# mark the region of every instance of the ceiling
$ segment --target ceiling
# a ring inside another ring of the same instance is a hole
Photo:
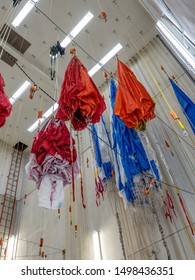
[[[50,59],[49,55],[50,49],[59,39],[60,43],[65,37],[83,17],[89,11],[95,16],[74,40],[76,44],[77,54],[79,58],[88,70],[89,70],[105,55],[118,43],[122,43],[123,48],[118,52],[119,58],[126,63],[135,53],[156,36],[157,32],[155,27],[155,23],[142,6],[137,0],[110,1],[96,0],[60,0],[56,1],[48,0],[39,0],[37,6],[46,16],[34,8],[17,29],[12,28],[32,45],[26,51],[23,55],[8,44],[2,46],[17,59],[17,62],[21,67],[37,85],[44,89],[48,94],[54,97],[55,82],[50,79]],[[28,89],[21,98],[14,103],[11,116],[7,119],[6,124],[3,128],[0,128],[0,139],[12,145],[20,141],[30,147],[36,132],[32,133],[28,132],[27,128],[33,124],[37,119],[37,115],[40,107],[40,98],[41,90],[37,91],[33,99],[29,99],[29,93]],[[5,91],[9,98],[27,78],[23,72],[15,65],[12,67],[0,60],[0,71],[5,81]],[[58,73],[59,93],[65,70],[70,60],[69,50],[75,44],[72,42],[67,46],[65,55],[58,58]],[[0,22],[1,27],[5,21],[2,20],[12,2],[11,0],[0,0]],[[12,8],[12,13],[6,21],[7,25],[11,23],[13,19],[28,0],[23,0],[16,8]],[[105,81],[102,69],[93,76],[93,80],[100,89]],[[47,95],[43,94],[43,113],[53,105],[53,101]],[[116,72],[116,57],[111,59],[104,67],[108,71]],[[101,11],[105,11],[107,15],[107,22],[99,18]],[[132,46],[133,41],[137,47]],[[54,23],[47,18],[48,16]]]
[[[194,29],[195,23],[195,1],[193,0],[141,0],[140,1],[148,12],[155,20],[156,21],[162,17],[166,17],[172,22],[182,31],[183,31],[186,36],[195,44],[195,27]]]

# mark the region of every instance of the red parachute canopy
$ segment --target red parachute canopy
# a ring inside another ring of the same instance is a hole
[[[118,72],[118,87],[115,104],[114,110],[114,114],[118,116],[124,122],[127,127],[132,128],[143,128],[146,121],[155,118],[154,110],[155,106],[154,102],[145,88],[137,79],[133,72],[124,64],[118,60],[117,70]]]
[[[31,147],[31,152],[36,155],[36,159],[39,165],[41,165],[45,158],[47,154],[54,156],[57,154],[61,156],[62,159],[66,159],[71,165],[72,161],[72,156],[73,158],[73,162],[75,162],[77,157],[76,152],[76,150],[74,146],[75,145],[75,141],[76,140],[72,139],[73,153],[73,157],[71,154],[70,145],[71,147],[70,138],[70,134],[67,127],[66,127],[65,123],[60,120],[56,120],[52,117],[45,125],[42,129],[36,136],[33,142],[32,149]]]
[[[6,116],[7,118],[10,114],[12,109],[12,105],[9,100],[4,91],[4,87],[5,85],[4,80],[1,74],[0,75],[0,127],[4,126],[4,125],[6,121]]]
[[[75,55],[71,60],[65,72],[64,80],[62,85],[60,97],[59,102],[59,107],[55,118],[65,121],[70,120],[75,130],[82,130],[86,127],[89,122],[95,123],[100,121],[100,117],[106,108],[104,100],[93,81],[88,74],[87,70],[78,58]]]

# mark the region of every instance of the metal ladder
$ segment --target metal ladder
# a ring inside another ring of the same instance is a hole
[[[1,215],[0,216],[0,259],[6,259],[8,246],[12,227],[13,218],[16,199],[16,195],[17,191],[19,176],[21,164],[23,152],[24,150],[27,146],[24,144],[20,142],[18,142],[13,148],[13,150],[11,162],[8,176],[6,188],[2,205]]]

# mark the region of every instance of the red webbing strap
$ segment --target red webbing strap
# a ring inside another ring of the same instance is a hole
[[[103,200],[104,198],[104,187],[102,183],[102,181],[98,175],[99,184],[98,182],[99,192],[101,193]]]
[[[168,205],[170,209],[172,209],[175,216],[177,218],[176,212],[175,211],[173,202],[171,196],[169,194],[168,190],[166,190],[166,193],[168,201]]]
[[[97,179],[95,176],[95,180],[96,194],[96,205],[99,206],[100,204],[100,194],[97,181]]]
[[[169,218],[171,223],[172,223],[172,218],[170,213],[169,208],[166,202],[162,196],[164,206],[166,211],[165,214],[166,218],[170,217]]]
[[[80,183],[81,191],[82,203],[84,210],[86,207],[86,206],[84,202],[84,194],[83,187],[83,183],[82,174],[81,176]]]
[[[185,206],[181,197],[179,193],[177,193],[177,194],[179,198],[180,203],[182,207],[187,220],[191,230],[192,234],[193,236],[194,234],[194,229],[190,220],[188,216],[187,212],[185,208]]]
[[[75,200],[75,188],[74,175],[74,165],[72,161],[72,191],[73,199],[73,203]]]

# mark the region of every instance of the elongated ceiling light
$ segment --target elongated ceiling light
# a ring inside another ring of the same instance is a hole
[[[29,81],[25,81],[20,87],[12,96],[13,97],[9,98],[9,100],[11,103],[12,104],[23,94],[30,85],[31,83]]]
[[[64,48],[72,41],[74,37],[76,37],[81,30],[85,27],[94,16],[91,12],[88,12],[74,28],[61,43],[61,46]]]
[[[195,60],[194,58],[181,42],[175,37],[165,25],[162,21],[159,20],[157,23],[157,28],[159,31],[172,47],[183,61],[189,68],[189,64],[190,65],[190,69],[195,73]]]
[[[96,72],[100,70],[102,66],[106,64],[116,53],[117,55],[117,53],[122,47],[122,46],[119,42],[114,48],[99,61],[88,73],[91,78]]]
[[[27,131],[32,132],[38,127],[39,123],[41,124],[42,123],[55,111],[56,111],[59,105],[56,103],[51,107],[43,114],[43,118],[39,119],[32,125],[27,129],[29,130]]]
[[[36,3],[40,0],[32,0],[34,1],[29,0],[22,9],[13,21],[12,24],[16,29],[24,19],[30,12],[33,8],[35,3]]]
[[[105,64],[122,48],[122,45],[118,43],[111,51],[100,60],[98,64],[95,65],[88,73],[90,76],[91,77]],[[40,120],[37,120],[34,124],[31,125],[28,129],[29,132],[33,132],[38,126],[39,122],[40,121],[40,123],[44,122],[46,119],[47,118],[58,108],[58,104],[56,103],[42,116],[44,117]]]

